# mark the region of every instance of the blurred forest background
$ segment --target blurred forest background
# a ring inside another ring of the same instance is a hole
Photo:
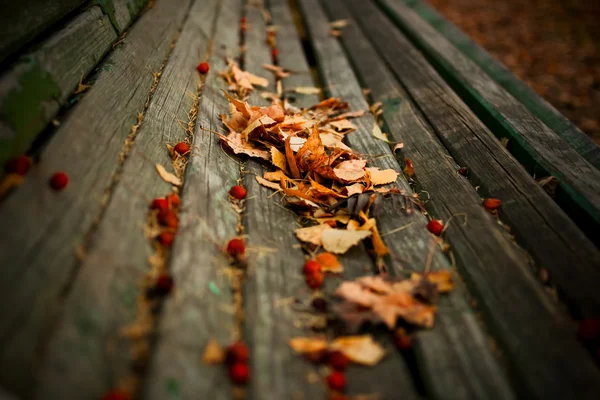
[[[504,64],[575,124],[600,144],[600,0],[426,0],[443,15]]]

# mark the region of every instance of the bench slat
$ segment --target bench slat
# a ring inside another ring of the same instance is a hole
[[[510,138],[514,154],[526,167],[532,175],[539,177],[552,175],[560,182],[556,199],[567,213],[598,239],[597,230],[600,225],[600,171],[588,162],[541,121],[527,110],[525,106],[494,81],[478,66],[465,56],[416,13],[403,5],[401,0],[381,0],[380,2],[393,19],[416,44],[423,50],[429,60],[474,111],[497,135]]]
[[[53,336],[41,374],[40,398],[70,398],[81,397],[98,398],[130,374],[132,341],[121,334],[123,328],[134,322],[139,313],[137,299],[143,293],[140,284],[151,269],[147,260],[154,252],[144,231],[150,199],[164,196],[171,192],[171,185],[163,181],[154,169],[154,162],[163,165],[170,169],[171,160],[164,144],[177,142],[185,138],[185,132],[176,121],[186,121],[194,101],[190,96],[196,92],[199,77],[194,69],[197,60],[196,49],[206,47],[209,40],[210,23],[214,17],[217,4],[213,1],[202,8],[198,24],[193,18],[189,18],[165,67],[135,140],[132,153],[127,159],[114,193],[95,234],[93,246],[86,255],[72,290],[65,302],[63,314]],[[181,21],[187,5],[182,2],[179,13],[169,16],[176,21]],[[62,383],[65,377],[69,385]]]
[[[518,381],[536,396],[557,391],[586,396],[588,387],[579,387],[580,378],[593,385],[597,372],[587,355],[576,341],[574,333],[554,306],[549,303],[517,254],[510,247],[500,231],[493,226],[468,188],[446,162],[445,151],[437,140],[429,123],[437,128],[443,119],[430,111],[437,109],[445,122],[450,123],[455,111],[461,109],[460,102],[425,63],[420,63],[418,54],[375,6],[356,0],[349,0],[347,4],[354,14],[353,22],[361,27],[379,53],[375,53],[369,44],[361,40],[357,28],[350,26],[345,29],[341,39],[366,85],[371,88],[375,100],[383,101],[405,97],[398,109],[384,113],[384,117],[397,139],[405,142],[405,153],[414,160],[417,181],[431,194],[432,211],[447,220],[449,216],[465,212],[468,216],[468,227],[463,228],[461,218],[457,218],[446,233],[469,283],[481,301],[496,336],[512,365],[521,377]],[[406,95],[381,62],[375,61],[379,56],[383,57],[417,104],[411,104]],[[454,125],[454,130],[475,129],[478,123],[475,119],[469,120],[467,112],[461,112],[465,125]],[[570,377],[562,370],[567,363],[574,372]],[[484,152],[471,150],[469,154],[482,159]],[[537,189],[537,185],[527,176],[522,180]],[[410,108],[419,108],[426,113],[424,118]],[[505,168],[515,160],[502,160]],[[449,103],[453,112],[443,112]],[[438,88],[434,95],[427,95],[433,88]],[[368,63],[359,64],[359,60],[372,60]],[[497,179],[508,181],[515,178],[505,177]],[[520,192],[511,201],[519,201]],[[551,209],[557,207],[548,199]],[[555,376],[562,376],[561,381],[556,381]],[[501,146],[495,155],[502,154]],[[522,352],[523,346],[528,349],[527,353]],[[443,104],[435,99],[444,99]]]
[[[486,345],[486,338],[467,305],[465,288],[458,285],[454,292],[440,303],[438,322],[433,329],[417,332],[417,354],[420,374],[427,385],[428,395],[443,397],[450,389],[462,393],[464,398],[481,398],[481,393],[490,398],[512,398],[511,390],[500,368]],[[364,109],[368,107],[361,90],[340,45],[328,32],[328,21],[324,16],[317,1],[301,1],[321,72],[329,93],[348,101],[353,109]],[[397,275],[402,274],[401,266],[405,271],[423,271],[433,242],[432,238],[425,228],[426,218],[418,212],[406,216],[397,197],[386,200],[378,218],[378,224],[382,235],[400,227],[407,227],[401,231],[383,238],[393,253],[403,260],[402,265],[393,264],[390,273]],[[346,138],[353,148],[365,154],[379,155],[374,164],[383,168],[400,169],[387,144],[374,138],[371,133],[374,121],[372,115],[352,121],[359,126],[358,132],[352,133]],[[450,268],[442,252],[436,249],[433,255],[432,269]],[[336,13],[344,6],[338,2],[324,2],[327,8],[338,17],[344,18],[348,15]],[[412,192],[405,179],[401,176],[398,183],[408,193]],[[478,375],[482,388],[472,384],[473,374]],[[368,57],[359,57],[367,65],[377,61]],[[466,341],[475,347],[464,354]],[[342,38],[345,33],[347,27],[342,29]],[[352,43],[360,47],[361,41]]]
[[[167,300],[158,331],[157,343],[147,381],[144,398],[161,400],[173,396],[184,399],[230,399],[232,389],[225,366],[211,366],[203,363],[202,356],[209,339],[214,339],[223,347],[239,339],[239,328],[234,313],[231,277],[226,273],[230,262],[221,250],[230,238],[237,236],[236,229],[238,218],[228,199],[228,189],[237,183],[240,174],[239,165],[231,156],[224,152],[217,135],[206,130],[222,132],[219,114],[227,112],[228,103],[221,90],[228,87],[217,74],[226,68],[225,55],[233,59],[238,53],[238,31],[236,27],[241,15],[241,2],[237,0],[220,1],[220,10],[213,27],[214,31],[212,50],[208,59],[210,70],[202,89],[192,155],[187,168],[182,198],[183,213],[173,250],[171,268],[176,284],[176,292]],[[208,32],[212,22],[202,19],[189,25],[188,39],[191,45],[187,52],[204,60],[201,50],[193,50],[194,36]],[[189,18],[194,21],[206,4],[197,0]],[[190,60],[187,67],[197,65]]]
[[[108,19],[98,7],[92,7],[77,16],[41,44],[39,48],[24,56],[0,77],[0,165],[14,155],[27,151],[37,134],[43,130],[76,88],[81,79],[91,71],[110,48],[117,36]]]
[[[3,351],[0,357],[0,367],[4,372],[1,384],[19,394],[32,391],[31,378],[34,358],[42,355],[54,322],[77,274],[81,265],[76,256],[76,250],[85,252],[101,215],[101,211],[110,198],[110,186],[119,165],[119,153],[147,99],[154,80],[152,73],[158,71],[182,22],[188,0],[182,0],[177,3],[158,2],[135,26],[124,45],[116,49],[106,60],[95,84],[59,128],[25,182],[6,199],[0,208],[0,220],[12,229],[0,232],[0,241],[3,245],[0,261],[5,273],[0,295],[4,322],[0,327]],[[48,180],[53,173],[60,170],[68,172],[70,185],[62,193],[53,193],[48,187]],[[97,262],[121,262],[122,260],[97,260]]]
[[[420,0],[403,0],[404,4],[412,9],[423,19],[429,23],[443,35],[449,41],[480,67],[493,79],[516,98],[549,127],[561,137],[591,164],[600,170],[600,147],[587,135],[580,130],[570,121],[526,84],[518,78],[503,65],[486,51],[480,47],[464,33],[444,18],[425,2]]]

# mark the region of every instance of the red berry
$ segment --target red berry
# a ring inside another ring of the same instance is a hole
[[[321,267],[321,266],[317,261],[313,260],[307,260],[304,264],[303,269],[303,273],[306,275],[311,275],[317,273],[321,273],[322,268]]]
[[[167,196],[168,203],[169,203],[171,208],[177,208],[180,206],[181,202],[180,196],[174,193]]]
[[[58,172],[54,174],[53,174],[50,180],[50,187],[56,191],[60,191],[62,190],[67,186],[69,182],[69,178],[67,174],[63,172]]]
[[[236,199],[241,200],[245,199],[247,195],[247,191],[244,187],[237,185],[235,186],[234,186],[230,189],[229,194]]]
[[[201,74],[207,74],[209,71],[209,65],[207,62],[203,62],[199,64],[196,69]]]
[[[21,155],[8,161],[5,165],[5,171],[8,173],[12,173],[17,174],[22,176],[26,175],[29,170],[31,166],[31,159],[25,155]]]
[[[226,251],[230,256],[234,257],[245,254],[245,244],[243,239],[237,238],[233,238],[228,242]]]
[[[600,337],[600,319],[585,319],[579,322],[577,334],[580,339],[584,341],[589,341],[594,340]]]
[[[160,224],[166,227],[172,228],[176,229],[178,226],[178,220],[177,216],[173,211],[169,210],[161,210],[157,215],[157,219]]]
[[[276,58],[278,56],[279,52],[277,48],[273,48],[271,51],[271,54],[273,58]]]
[[[250,377],[250,372],[249,368],[247,364],[238,362],[239,363],[235,363],[229,367],[229,374],[230,378],[235,384],[242,385],[247,383]]]
[[[324,281],[324,277],[322,273],[318,272],[312,274],[306,275],[306,282],[309,287],[313,289],[317,289],[321,287],[322,286]]]
[[[183,155],[187,154],[190,150],[190,149],[189,145],[185,142],[179,142],[174,148],[175,152],[181,155]]]
[[[168,200],[164,198],[157,198],[152,201],[151,205],[151,209],[162,211],[164,211],[168,210],[169,206]]]
[[[395,342],[398,349],[402,352],[409,351],[412,347],[412,339],[406,332],[400,331],[396,333],[395,338]]]
[[[102,397],[102,400],[130,400],[131,396],[130,398],[130,394],[120,389],[113,389]]]
[[[327,381],[327,382],[329,386],[332,390],[340,391],[340,392],[344,390],[346,383],[345,377],[344,374],[338,371],[334,371],[328,376]]]
[[[437,236],[440,236],[444,228],[444,225],[441,220],[430,220],[427,225],[427,229],[432,233]]]
[[[329,363],[334,370],[342,371],[347,367],[349,363],[349,359],[347,358],[345,354],[340,351],[335,351],[330,354],[329,359]]]
[[[488,211],[492,211],[497,210],[500,206],[502,202],[501,200],[493,198],[487,198],[483,200],[483,205]]]
[[[172,244],[174,240],[174,236],[172,233],[168,232],[161,232],[157,238],[157,239],[160,244],[165,247],[170,247]]]
[[[172,277],[166,274],[161,274],[158,278],[155,284],[154,288],[157,294],[161,296],[164,296],[168,294],[172,291],[174,285],[174,281]]]
[[[246,24],[247,22],[247,18],[245,17],[241,17],[240,20],[240,24]]]
[[[238,342],[240,341],[234,343],[227,348],[226,359],[229,364],[238,363],[248,363],[249,359],[249,350],[247,346],[242,342]]]
[[[461,167],[463,168],[459,168],[458,171],[459,174],[465,177],[468,177],[469,173],[469,169],[466,167]]]

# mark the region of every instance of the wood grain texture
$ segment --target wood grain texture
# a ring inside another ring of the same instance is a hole
[[[496,135],[510,138],[513,147],[520,149],[527,154],[514,154],[527,166],[526,160],[531,158],[535,165],[527,169],[536,176],[553,175],[560,183],[558,188],[564,193],[556,199],[566,201],[564,207],[568,214],[571,207],[576,207],[596,224],[590,231],[595,232],[600,224],[600,171],[588,162],[554,132],[535,116],[529,113],[525,106],[494,81],[478,66],[464,55],[417,14],[399,1],[382,0],[381,2],[406,33],[424,52],[436,68],[486,124],[495,130]]]
[[[0,234],[1,243],[0,264],[5,266],[1,294],[3,319],[0,325],[0,342],[5,350],[0,357],[0,383],[19,394],[32,391],[32,368],[44,346],[63,301],[81,265],[77,260],[76,250],[87,244],[94,234],[95,221],[102,215],[101,211],[110,199],[110,186],[119,168],[119,153],[147,99],[154,80],[152,74],[159,70],[182,23],[189,2],[182,0],[176,4],[159,3],[142,18],[128,36],[128,41],[112,53],[105,62],[96,83],[66,119],[48,145],[26,182],[4,201],[0,209],[0,220],[4,226],[12,226],[11,231],[3,230]],[[51,192],[47,181],[54,172],[63,170],[70,176],[69,186],[62,192]],[[121,262],[123,260],[96,260],[97,263]]]
[[[427,395],[443,399],[449,392],[456,393],[458,398],[512,398],[513,394],[501,369],[487,347],[486,338],[468,306],[465,288],[458,284],[457,289],[440,303],[438,322],[432,330],[417,332],[417,352],[420,375],[427,385]],[[309,32],[316,54],[323,79],[331,95],[338,96],[350,103],[352,109],[363,109],[368,107],[348,61],[340,45],[328,32],[327,20],[320,9],[319,3],[314,1],[302,1]],[[399,198],[386,199],[377,219],[380,232],[386,234],[401,226],[406,228],[384,239],[398,261],[391,263],[390,274],[401,275],[405,272],[424,270],[427,257],[434,241],[425,228],[426,218],[419,213],[405,214]],[[372,164],[383,168],[400,169],[387,144],[371,136],[374,118],[370,115],[352,121],[359,126],[358,131],[347,136],[350,146],[363,154],[378,155]],[[436,249],[433,255],[432,269],[449,268],[449,264],[442,253]],[[402,174],[397,183],[407,194],[412,192]],[[329,2],[325,4],[332,13],[343,5],[338,2]],[[368,65],[374,61],[367,58],[363,61]]]
[[[189,16],[165,67],[135,140],[131,156],[127,159],[114,192],[96,232],[93,246],[87,253],[81,265],[81,270],[65,303],[62,315],[49,346],[49,351],[42,369],[38,398],[74,398],[78,396],[98,398],[129,373],[131,340],[121,335],[122,329],[136,319],[136,298],[140,293],[140,284],[151,269],[147,260],[154,251],[144,231],[150,200],[171,193],[171,185],[165,182],[156,172],[154,164],[159,163],[172,172],[170,157],[164,143],[177,143],[186,137],[185,131],[177,121],[187,121],[199,80],[195,67],[198,61],[197,50],[206,48],[210,39],[210,29],[217,9],[215,0],[205,4],[196,3]],[[186,290],[191,282],[180,278],[180,291]],[[185,238],[185,223],[192,225],[194,220],[182,221],[181,229]],[[183,14],[187,4],[180,4]],[[181,20],[181,14],[170,17]]]
[[[422,18],[432,25],[435,29],[481,68],[493,79],[519,101],[528,108],[528,110],[536,116],[555,132],[596,168],[600,168],[600,149],[592,139],[580,130],[570,121],[526,84],[515,76],[501,63],[480,47],[464,33],[454,25],[439,14],[423,0],[404,0],[404,4],[412,9]]]
[[[202,363],[202,355],[209,338],[213,338],[223,346],[229,345],[236,337],[234,333],[237,329],[232,307],[233,303],[230,280],[226,272],[229,262],[222,249],[230,238],[235,237],[238,218],[228,199],[228,191],[239,179],[239,166],[236,160],[222,149],[218,136],[210,131],[223,132],[219,114],[227,112],[228,103],[221,91],[227,87],[217,74],[226,68],[225,56],[232,58],[237,55],[238,31],[231,26],[237,26],[241,13],[241,2],[237,0],[221,1],[212,46],[213,50],[208,61],[211,68],[202,90],[194,141],[194,150],[186,171],[182,200],[183,212],[180,231],[174,245],[171,266],[171,272],[177,284],[175,295],[167,300],[158,332],[156,348],[146,385],[144,398],[153,399],[177,398],[186,399],[230,399],[232,387],[227,376],[227,369],[222,366],[209,366]],[[190,37],[208,31],[209,25],[192,23]],[[206,4],[198,1],[189,17],[194,20]],[[189,52],[195,56],[199,52],[202,59],[204,48]],[[187,67],[197,65],[198,59]]]
[[[135,18],[139,15],[148,0],[93,0],[93,3],[98,4],[109,18],[115,29],[119,35],[124,32]]]
[[[375,21],[383,25],[390,31],[384,34],[382,29],[365,29],[366,34],[425,115],[442,141],[459,164],[470,168],[472,184],[481,186],[479,193],[484,197],[496,197],[504,201],[500,211],[501,219],[510,225],[522,247],[533,256],[537,264],[550,272],[551,278],[577,315],[594,316],[600,309],[600,293],[596,290],[594,282],[600,281],[600,272],[596,267],[600,262],[600,253],[586,237],[531,178],[506,150],[468,109],[442,80],[422,56],[382,14],[373,11],[368,14]],[[386,42],[380,42],[385,34]]]
[[[22,46],[69,13],[85,2],[85,0],[69,0],[57,1],[35,0],[27,0],[18,2],[3,2],[2,7],[2,13],[0,13],[0,64],[6,57],[15,52]]]
[[[384,113],[384,117],[396,139],[405,142],[404,153],[413,160],[418,184],[431,195],[429,206],[434,216],[447,219],[452,215],[463,213],[469,217],[467,227],[463,226],[460,218],[456,218],[445,234],[453,247],[461,268],[470,286],[481,302],[498,341],[505,352],[513,370],[511,374],[530,396],[541,398],[559,392],[565,397],[584,397],[592,393],[598,373],[575,339],[572,328],[554,305],[550,304],[506,238],[480,206],[478,196],[473,193],[465,179],[458,176],[448,158],[446,151],[437,140],[434,131],[439,120],[428,113],[424,116],[417,110],[426,108],[434,99],[420,96],[436,80],[434,72],[417,87],[414,81],[415,71],[426,71],[425,65],[410,65],[408,60],[418,59],[415,53],[374,6],[359,1],[349,0],[348,5],[355,17],[350,21],[360,26],[373,45],[362,39],[363,33],[353,24],[345,30],[342,40],[363,81],[372,91],[374,99],[390,105],[389,99],[401,105]],[[409,95],[396,83],[390,72],[378,58],[382,56],[408,90]],[[332,8],[336,5],[335,17],[348,17],[336,1],[330,4]],[[444,114],[444,122],[456,117],[456,106]],[[564,365],[571,365],[572,375],[563,371]],[[442,108],[441,104],[431,104],[433,108]],[[404,66],[401,74],[395,67]],[[371,47],[380,49],[379,56]],[[561,381],[557,383],[555,376],[561,376]],[[455,131],[467,128],[456,126]],[[514,178],[505,177],[497,179],[510,180]]]
[[[76,88],[79,82],[91,71],[110,48],[112,43],[116,40],[116,34],[108,19],[98,7],[91,7],[74,18],[45,40],[32,52],[25,54],[0,77],[0,163],[2,164],[10,157],[26,151],[38,133],[43,130]]]

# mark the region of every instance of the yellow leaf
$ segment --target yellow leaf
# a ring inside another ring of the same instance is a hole
[[[219,364],[223,363],[225,359],[225,352],[223,349],[215,339],[210,338],[208,342],[204,351],[203,358],[204,363],[212,365]]]
[[[399,174],[398,172],[392,169],[381,170],[378,168],[366,168],[370,174],[371,178],[371,182],[374,186],[379,185],[387,184],[395,182]]]
[[[314,87],[296,87],[290,90],[296,93],[308,95],[314,95],[319,94],[321,93],[321,89]]]
[[[375,123],[373,126],[372,135],[377,138],[384,141],[389,143],[390,142],[387,136],[387,134],[383,133],[378,125]]]
[[[317,245],[322,245],[322,235],[324,231],[329,230],[334,230],[327,224],[316,225],[316,226],[301,228],[296,229],[295,233],[299,240]]]
[[[382,346],[373,340],[372,335],[363,335],[359,336],[349,336],[336,338],[330,347],[330,350],[336,350],[340,351],[350,360],[355,363],[369,366],[373,366],[379,363],[386,353]]]
[[[281,188],[279,184],[272,182],[269,181],[261,177],[257,176],[255,178],[257,182],[261,185],[271,189],[278,190],[282,189]]]
[[[282,153],[275,147],[273,146],[270,151],[271,151],[271,161],[273,165],[279,168],[284,171],[287,171],[287,165],[286,156]]]
[[[344,254],[353,246],[357,244],[365,238],[371,236],[371,231],[352,231],[336,229],[324,229],[321,234],[321,241],[323,246],[326,251],[338,254]],[[329,225],[324,224],[323,226],[330,228]]]

